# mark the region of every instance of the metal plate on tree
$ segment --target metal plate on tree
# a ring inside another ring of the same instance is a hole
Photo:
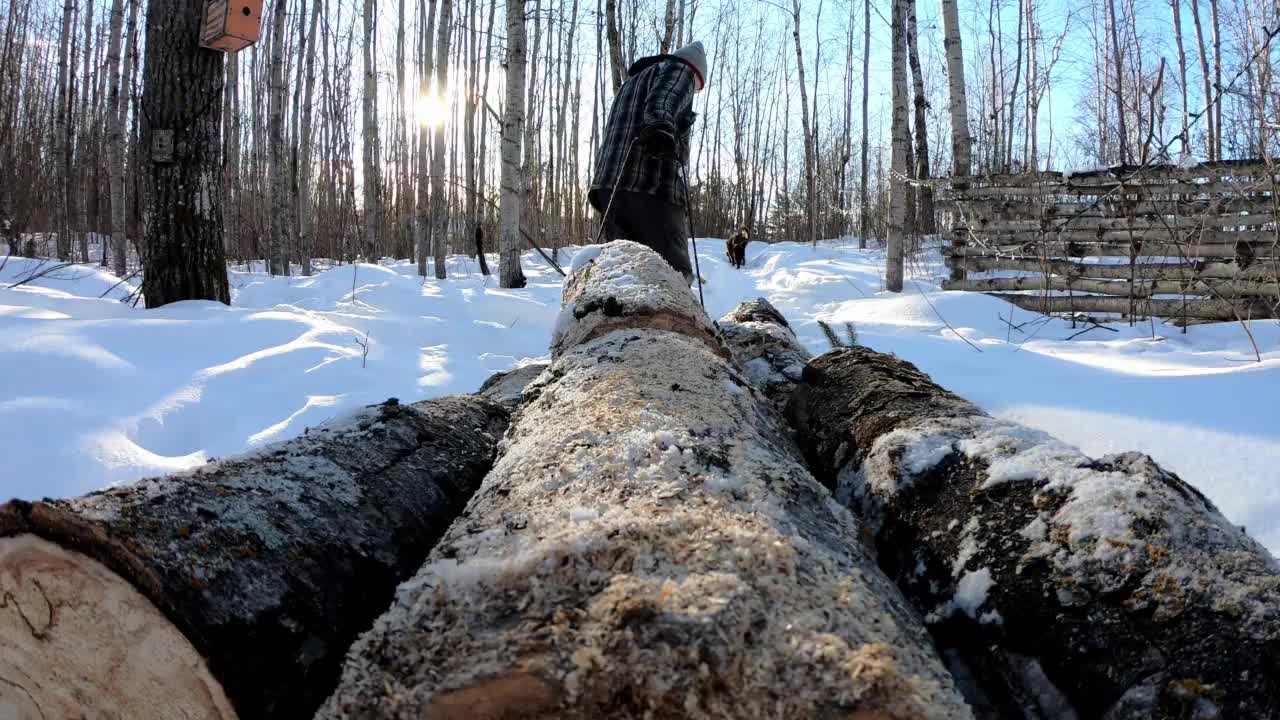
[[[168,164],[174,162],[174,143],[175,131],[167,129],[155,130],[153,135],[151,153],[153,162],[160,164]]]

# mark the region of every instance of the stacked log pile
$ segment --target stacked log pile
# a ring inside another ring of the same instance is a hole
[[[812,360],[779,312],[763,300],[743,304],[713,324],[678,274],[647,248],[620,241],[601,248],[568,281],[549,363],[494,377],[478,395],[405,406],[392,401],[300,439],[197,471],[68,501],[12,502],[0,508],[0,717],[258,718],[744,718],[895,720],[987,718],[1276,718],[1280,702],[1280,565],[1193,489],[1143,456],[1125,454],[1094,461],[1042,434],[988,417],[902,361],[855,346]]]
[[[735,365],[680,275],[645,247],[614,242],[569,281],[552,366],[528,388],[494,471],[419,574],[400,588],[394,605],[353,648],[340,685],[319,718],[475,718],[730,717],[969,718],[915,613],[857,542],[858,525],[810,476],[779,417]]]
[[[1277,316],[1280,295],[1280,199],[1275,194],[1274,170],[1261,162],[1227,161],[1184,167],[1118,168],[1071,174],[1049,172],[962,179],[947,196],[956,220],[949,232],[948,262],[955,274],[946,289],[987,292],[1038,312],[1094,312],[1181,319],[1226,320]],[[974,273],[998,273],[998,277],[973,278]]]

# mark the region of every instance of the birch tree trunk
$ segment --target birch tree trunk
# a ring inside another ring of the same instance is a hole
[[[374,0],[363,0],[363,23],[364,39],[363,46],[364,74],[362,107],[363,117],[363,188],[365,241],[366,247],[365,258],[367,262],[377,262],[382,240],[382,207],[379,130],[377,112],[377,88],[376,59],[374,48],[376,34]]]
[[[869,181],[869,102],[871,31],[871,0],[864,0],[864,41],[863,54],[862,113],[861,165],[859,194],[860,202],[860,229],[859,248],[866,249],[870,226]]]
[[[502,288],[523,288],[527,282],[521,267],[521,253],[524,243],[521,233],[521,220],[524,197],[524,180],[521,175],[521,146],[525,116],[524,99],[525,77],[525,0],[507,0],[507,40],[505,112],[502,125],[499,237],[500,258],[499,262],[500,284]]]
[[[73,147],[70,138],[71,133],[69,116],[71,101],[71,92],[68,86],[70,45],[74,24],[75,0],[65,0],[59,41],[58,76],[55,98],[54,133],[59,165],[58,187],[61,214],[57,240],[57,257],[64,262],[70,258],[71,248],[70,240],[73,196],[71,192],[72,158]]]
[[[928,100],[926,96],[918,49],[916,10],[916,0],[907,0],[907,34],[908,56],[914,91],[913,105],[914,111],[914,166],[911,173],[918,180],[926,181],[931,177],[927,121]],[[937,232],[932,188],[924,184],[915,188],[916,206],[915,229],[920,233],[928,235]]]
[[[1208,57],[1199,10],[1198,0],[1191,0],[1191,6],[1193,17],[1193,22],[1196,34],[1198,53],[1202,75],[1207,130],[1206,145],[1206,156],[1210,162],[1219,159],[1214,141],[1216,134],[1216,118],[1208,104],[1212,98],[1211,79]]]
[[[618,22],[617,9],[617,0],[605,0],[606,29],[609,51],[612,85],[614,96],[618,93],[626,76],[626,67],[623,60],[622,45]]]
[[[150,155],[144,214],[145,237],[144,286],[147,307],[152,308],[183,300],[215,300],[229,305],[230,299],[222,232],[221,187],[221,104],[217,101],[223,85],[223,59],[220,53],[198,48],[204,5],[201,0],[149,0],[147,18],[141,145]]]
[[[1125,112],[1123,101],[1124,83],[1123,61],[1117,30],[1118,18],[1116,13],[1114,0],[1106,0],[1110,19],[1110,30],[1112,45],[1112,53],[1115,75],[1114,99],[1117,113],[1119,162],[1124,165],[1130,162]]]
[[[312,272],[315,217],[313,180],[313,109],[315,81],[316,38],[320,17],[324,10],[323,0],[315,0],[306,34],[304,67],[305,77],[300,126],[300,153],[297,172],[298,195],[297,212],[298,244],[301,257],[303,276],[310,276]]]
[[[801,464],[788,432],[730,360],[684,280],[648,248],[623,242],[608,245],[569,280],[551,368],[523,392],[525,401],[499,461],[472,502],[416,576],[401,587],[395,603],[352,648],[339,687],[316,717],[451,718],[516,717],[598,718],[813,717],[961,719],[970,717],[915,617],[856,540],[860,529],[848,514],[838,510]]]
[[[508,416],[503,407],[477,397],[457,397],[404,406],[393,400],[292,440],[189,472],[74,499],[0,505],[0,591],[33,610],[43,602],[58,604],[58,618],[35,637],[17,612],[0,613],[0,673],[28,684],[26,699],[45,712],[20,717],[79,717],[87,702],[104,717],[310,718],[334,684],[346,649],[389,603],[395,587],[417,568],[492,465]],[[105,587],[134,601],[110,604],[76,591]],[[147,624],[140,632],[135,619],[145,613]]]
[[[1221,93],[1226,93],[1222,83],[1222,56],[1218,0],[1209,0],[1211,13],[1214,66],[1214,88]],[[1213,96],[1207,95],[1205,101],[1206,110],[1214,115],[1213,134],[1214,157],[1220,160],[1224,159],[1222,148],[1223,126],[1223,102],[1218,102],[1210,106]]]
[[[123,87],[125,107],[124,112],[127,118],[131,106],[133,111],[133,121],[128,140],[132,139],[129,155],[129,189],[126,202],[129,209],[127,227],[140,257],[145,253],[145,243],[142,236],[141,201],[143,194],[140,132],[141,124],[140,97],[137,87],[136,79],[140,69],[138,35],[140,10],[144,0],[130,0],[130,10],[127,21],[126,46],[124,53]]]
[[[110,190],[112,265],[114,274],[121,278],[126,276],[127,245],[124,183],[125,179],[126,127],[127,102],[122,101],[120,70],[121,50],[125,10],[124,6],[125,0],[112,0],[110,20],[106,75],[109,86],[109,97],[106,110],[108,129],[107,141],[110,163]]]
[[[430,127],[424,117],[418,116],[417,192],[414,228],[415,236],[415,250],[419,276],[426,277],[426,263],[430,250],[431,235],[430,196],[430,156],[431,138]],[[420,25],[425,22],[426,28],[420,39],[419,91],[418,102],[425,103],[432,93],[431,78],[434,71],[433,52],[433,34],[435,18],[435,0],[428,3],[419,2]]]
[[[525,102],[525,115],[522,176],[523,184],[523,198],[521,222],[526,232],[532,233],[534,238],[538,238],[537,215],[539,211],[538,181],[541,171],[539,161],[539,116],[534,113],[541,111],[536,90],[543,76],[539,73],[539,51],[542,33],[542,0],[534,0],[533,11],[533,32],[527,76],[527,98]],[[549,38],[548,49],[552,45]]]
[[[893,0],[892,21],[892,156],[890,186],[886,281],[886,289],[895,292],[902,292],[904,267],[903,248],[907,227],[907,194],[909,190],[905,179],[911,171],[907,160],[910,142],[907,113],[907,107],[909,94],[907,86],[906,29],[907,0]]]
[[[676,20],[676,7],[678,0],[667,0],[663,23],[663,33],[659,48],[659,54],[667,54],[673,51],[672,43],[674,35]]]
[[[982,717],[1132,719],[1162,717],[1267,717],[1280,702],[1280,684],[1274,672],[1276,628],[1280,626],[1280,564],[1240,528],[1230,524],[1204,496],[1145,456],[1131,452],[1095,460],[1039,431],[986,416],[971,403],[941,388],[909,363],[861,347],[831,352],[808,365],[790,410],[814,475],[868,524],[880,565],[922,612],[976,714]]]
[[[496,122],[501,120],[494,113],[480,112],[479,144],[479,165],[477,175],[477,198],[487,198],[488,176],[490,164],[488,160],[488,121],[492,113]],[[485,45],[480,96],[483,106],[488,110],[488,92],[490,85],[492,60],[493,31],[497,9],[497,0],[490,0],[485,35]],[[480,226],[485,226],[484,220],[489,214],[489,201],[478,205]],[[487,261],[481,264],[485,275],[489,275]],[[491,237],[500,237],[497,232]],[[500,241],[497,250],[501,252]]]
[[[968,108],[963,49],[958,18],[957,0],[942,0],[942,16],[949,94],[949,112],[951,124],[953,175],[963,177],[971,174],[971,142],[968,123]]]
[[[269,272],[273,275],[289,276],[289,253],[292,222],[289,211],[289,198],[290,194],[286,155],[287,151],[284,124],[286,97],[284,58],[287,10],[287,0],[273,0],[273,20],[270,68],[269,124],[270,142],[269,174],[271,207]]]
[[[446,121],[442,119],[435,128],[431,171],[432,197],[434,274],[437,280],[446,280],[445,258],[448,247],[449,216],[444,177],[445,142],[444,135]],[[440,6],[437,30],[436,54],[439,60],[436,64],[437,75],[435,91],[438,95],[440,103],[446,108],[446,117],[451,118],[448,86],[449,49],[452,25],[452,0],[440,0]]]
[[[802,128],[804,135],[805,164],[807,196],[806,200],[807,228],[808,241],[816,247],[817,239],[816,215],[818,207],[816,178],[814,137],[811,131],[811,127],[800,33],[800,0],[792,0],[793,36],[796,52],[799,87],[801,96]]]
[[[229,258],[240,256],[242,252],[239,234],[239,201],[241,133],[240,66],[238,53],[227,53],[225,65],[224,107],[224,151],[225,155],[223,177],[224,250]]]
[[[92,123],[89,116],[91,89],[91,65],[94,18],[94,0],[87,0],[83,23],[84,31],[84,41],[80,51],[83,61],[83,72],[80,84],[81,92],[81,114],[77,119],[79,140],[76,142],[78,153],[74,183],[79,186],[82,197],[75,203],[77,210],[75,229],[78,246],[78,257],[81,262],[89,262],[88,245],[88,235],[91,230],[88,217],[88,209],[90,201],[90,185],[89,178],[92,168],[90,160],[91,146],[96,145],[91,139],[92,133]],[[74,100],[74,92],[70,96]]]
[[[480,65],[478,39],[477,0],[468,0],[466,15],[469,30],[465,47],[470,71],[463,74],[466,89],[463,100],[463,122],[465,185],[464,215],[465,221],[462,225],[463,248],[468,240],[481,238],[483,233],[477,221],[478,198],[482,197],[476,178],[477,172],[483,164],[483,159],[476,156],[476,116],[477,102],[484,102],[484,97],[479,95],[479,71]],[[487,264],[478,245],[475,251],[484,276],[489,275]],[[461,254],[467,254],[465,249]]]

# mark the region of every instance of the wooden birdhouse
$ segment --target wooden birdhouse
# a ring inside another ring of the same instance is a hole
[[[260,36],[263,5],[263,0],[207,0],[200,44],[205,48],[226,52],[237,52],[256,43]]]

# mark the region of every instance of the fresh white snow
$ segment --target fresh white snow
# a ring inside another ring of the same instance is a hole
[[[34,261],[0,258],[0,499],[67,496],[189,467],[294,435],[392,395],[406,401],[475,390],[490,374],[545,357],[560,307],[561,279],[532,253],[524,258],[530,288],[502,291],[467,258],[450,258],[447,282],[419,279],[408,262],[336,267],[311,278],[271,278],[260,272],[232,272],[233,307],[192,301],[149,312],[118,302],[135,288],[96,268],[70,268],[10,290],[37,269]],[[1174,326],[1115,324],[1068,339],[1081,330],[1062,320],[1046,320],[983,295],[937,291],[944,269],[935,253],[915,266],[901,296],[882,292],[883,253],[847,243],[750,245],[744,272],[731,269],[721,240],[698,241],[709,311],[716,318],[740,301],[765,295],[788,317],[803,342],[815,353],[828,349],[817,320],[830,322],[841,336],[850,321],[864,345],[911,360],[935,380],[997,415],[1047,432],[1093,456],[1125,450],[1144,451],[1209,495],[1232,521],[1244,525],[1276,554],[1280,547],[1280,322],[1250,323],[1264,361],[1258,364],[1240,324],[1193,326],[1186,335]],[[561,258],[572,266],[584,264],[571,250]]]

